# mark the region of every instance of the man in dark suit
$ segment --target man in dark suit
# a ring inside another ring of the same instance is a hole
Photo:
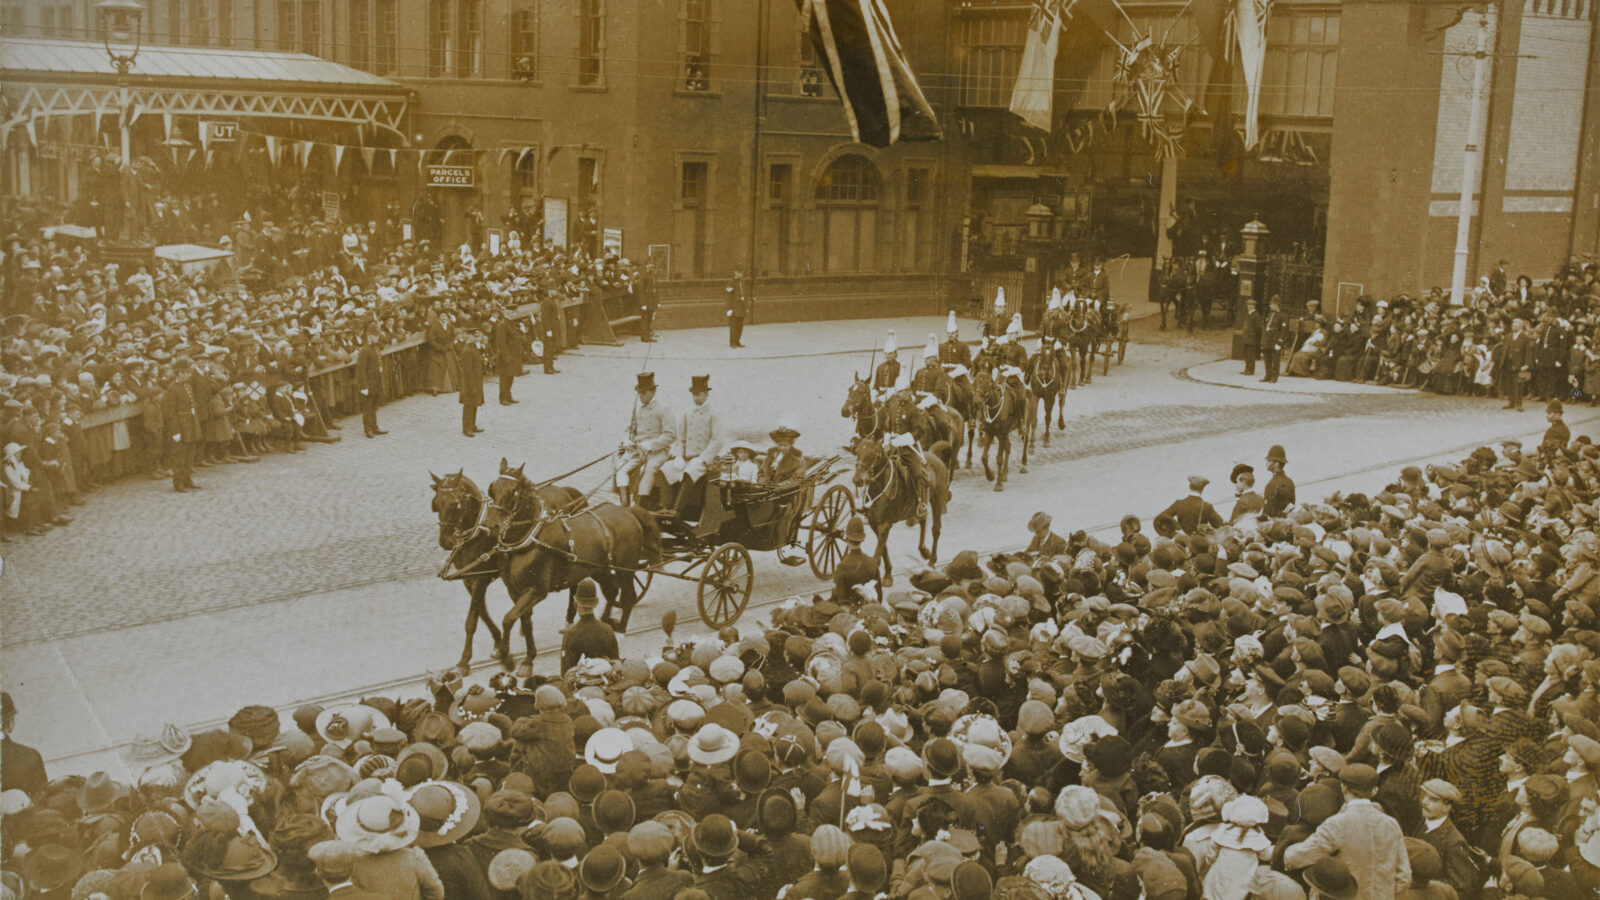
[[[327,889],[330,900],[382,900],[386,895],[365,891],[353,883],[353,870],[355,862],[365,853],[353,844],[340,840],[330,840],[315,844],[306,853],[314,865],[318,876]]]
[[[381,395],[382,383],[381,368],[378,349],[379,339],[379,330],[376,324],[369,324],[366,329],[363,343],[357,353],[355,364],[355,383],[359,395],[365,436],[369,438],[388,433],[378,427],[376,414]]]
[[[538,317],[540,341],[542,345],[541,360],[544,374],[559,374],[554,364],[560,350],[560,330],[559,323],[562,312],[559,295],[552,287],[546,286],[539,307]]]
[[[1438,852],[1444,864],[1445,880],[1455,887],[1460,898],[1476,897],[1483,885],[1484,878],[1479,872],[1478,864],[1467,841],[1450,816],[1453,806],[1462,800],[1462,794],[1456,786],[1444,779],[1431,779],[1421,784],[1421,800],[1422,824],[1415,837],[1434,847]]]
[[[741,267],[736,266],[731,280],[726,289],[726,314],[729,330],[729,344],[731,348],[742,348],[742,334],[746,318],[751,310],[752,300],[749,281],[744,275]]]
[[[1159,515],[1174,518],[1182,531],[1192,534],[1197,532],[1202,525],[1213,529],[1224,523],[1220,515],[1211,504],[1203,499],[1202,494],[1209,481],[1202,476],[1190,476],[1188,480],[1191,494],[1176,501]]]
[[[1504,341],[1503,370],[1509,400],[1504,408],[1521,411],[1524,393],[1532,376],[1533,362],[1533,341],[1526,329],[1526,321],[1520,317],[1513,319],[1512,334]]]
[[[1489,289],[1497,302],[1505,293],[1507,284],[1507,274],[1505,268],[1506,260],[1498,260],[1496,267],[1489,275]]]
[[[1242,337],[1245,366],[1242,375],[1254,375],[1264,333],[1264,321],[1258,310],[1257,302],[1252,299],[1247,304],[1247,313],[1242,329]]]
[[[163,418],[168,440],[168,458],[171,464],[174,489],[179,492],[200,488],[192,479],[194,460],[203,439],[203,412],[200,395],[195,383],[194,363],[186,357],[180,357],[174,367],[177,378],[166,391],[163,397]]]
[[[1262,327],[1260,342],[1260,349],[1264,364],[1263,382],[1274,383],[1278,381],[1280,357],[1287,337],[1287,324],[1281,312],[1281,303],[1278,297],[1274,295],[1269,302],[1269,310]]]
[[[654,317],[658,308],[659,302],[657,287],[656,264],[652,259],[642,267],[632,287],[640,313],[640,330],[642,342],[653,342],[657,340],[653,325]]]
[[[458,388],[458,399],[462,407],[462,431],[465,436],[472,437],[484,430],[476,425],[477,408],[483,404],[484,360],[482,350],[483,339],[481,333],[476,331],[463,331],[457,346],[457,355],[461,382]]]
[[[515,324],[498,311],[493,314],[493,324],[491,334],[491,349],[499,381],[499,401],[501,405],[512,405],[517,402],[512,396],[512,385],[521,361],[518,344],[520,333]]]
[[[1564,395],[1567,384],[1567,363],[1570,353],[1571,340],[1568,330],[1553,309],[1547,309],[1534,337],[1533,344],[1533,393],[1537,399],[1559,399]]]
[[[36,749],[16,742],[11,737],[17,711],[9,692],[0,692],[0,790],[20,790],[34,798],[47,787],[48,779],[42,756]]]
[[[1273,474],[1263,489],[1264,514],[1271,518],[1281,517],[1296,501],[1295,484],[1285,471],[1287,461],[1285,449],[1280,445],[1273,445],[1269,450],[1266,458],[1268,471]]]

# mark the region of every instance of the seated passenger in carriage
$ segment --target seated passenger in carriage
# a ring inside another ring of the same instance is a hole
[[[738,484],[756,484],[760,479],[761,467],[756,458],[758,451],[755,446],[746,441],[740,440],[732,443],[730,448],[733,458],[728,471],[727,482]]]
[[[786,416],[769,435],[775,446],[764,455],[761,465],[760,482],[770,484],[780,484],[796,479],[805,472],[809,464],[804,455],[793,444],[800,434]]]

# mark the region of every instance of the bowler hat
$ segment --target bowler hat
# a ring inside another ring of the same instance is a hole
[[[1304,872],[1305,881],[1321,894],[1333,900],[1355,900],[1360,892],[1357,882],[1347,865],[1335,857],[1322,857]]]
[[[731,857],[737,849],[737,838],[732,821],[727,816],[714,813],[704,818],[693,830],[693,836],[696,847],[702,856],[720,860]]]
[[[574,605],[580,612],[594,610],[598,603],[597,586],[593,579],[585,578],[578,585],[574,593],[573,601]]]
[[[585,888],[597,894],[604,894],[617,886],[621,881],[625,873],[626,865],[624,858],[616,848],[608,844],[603,844],[587,853],[579,867],[579,878]]]

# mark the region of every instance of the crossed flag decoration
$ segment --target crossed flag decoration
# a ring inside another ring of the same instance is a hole
[[[937,140],[942,137],[940,126],[914,75],[882,0],[795,0],[803,25],[830,80],[841,99],[855,141],[881,148],[899,141]]]

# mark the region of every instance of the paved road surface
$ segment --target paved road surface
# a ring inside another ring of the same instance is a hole
[[[97,493],[70,527],[8,545],[0,598],[2,677],[23,710],[17,733],[68,771],[113,765],[107,749],[166,720],[188,725],[220,721],[245,702],[286,706],[311,698],[410,688],[425,669],[449,666],[460,652],[464,606],[461,588],[433,577],[441,558],[428,505],[428,473],[463,469],[483,482],[502,457],[527,464],[530,475],[565,472],[613,446],[629,415],[634,372],[651,367],[669,403],[685,404],[688,375],[710,372],[716,401],[741,435],[760,436],[786,411],[804,423],[800,447],[816,455],[839,447],[850,431],[839,411],[851,372],[867,370],[884,328],[893,327],[908,346],[943,322],[926,320],[761,326],[747,332],[748,351],[729,351],[720,330],[668,332],[660,343],[588,350],[563,358],[561,376],[531,374],[517,381],[517,407],[486,406],[479,420],[490,432],[472,441],[459,435],[454,397],[413,397],[380,411],[389,436],[369,441],[357,436],[292,457],[201,470],[201,494],[175,495],[165,482],[133,481]],[[1216,362],[1224,341],[1218,333],[1189,338],[1138,323],[1127,363],[1069,395],[1066,429],[1035,450],[1005,493],[993,493],[977,469],[959,474],[939,556],[967,547],[998,548],[1026,541],[1023,524],[1034,509],[1050,509],[1061,529],[1111,527],[1128,510],[1148,517],[1184,492],[1185,475],[1206,474],[1219,501],[1234,461],[1259,462],[1270,443],[1284,443],[1304,497],[1340,490],[1375,490],[1405,462],[1459,457],[1473,446],[1508,436],[1537,437],[1545,425],[1537,410],[1513,414],[1488,401],[1286,379],[1274,388],[1238,379],[1234,363]],[[650,652],[660,614],[675,608],[686,629],[695,622],[693,586],[657,579],[624,644],[632,652]],[[816,588],[808,568],[785,568],[767,554],[756,558],[756,603]],[[556,648],[563,604],[558,598],[535,611],[541,651]],[[915,533],[896,531],[890,547],[901,571],[915,563]],[[1592,411],[1574,409],[1568,419],[1575,433],[1597,432]],[[571,480],[586,490],[605,474],[596,468]],[[497,585],[489,597],[497,616],[510,605]],[[478,635],[476,658],[488,658],[485,633]]]

